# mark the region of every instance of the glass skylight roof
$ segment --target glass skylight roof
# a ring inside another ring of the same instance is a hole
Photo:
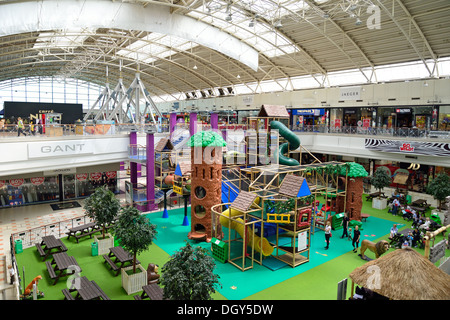
[[[157,60],[160,58],[166,58],[181,51],[185,51],[198,46],[195,43],[178,38],[178,37],[166,35],[154,32],[131,44],[124,49],[118,51],[117,54],[132,59],[138,59],[146,63],[150,63]],[[170,48],[176,49],[172,51]]]
[[[271,23],[295,11],[306,8],[307,5],[302,1],[281,1],[282,6],[272,1],[255,0],[239,1],[240,8],[230,7],[223,1],[211,1],[207,5],[189,13],[189,15],[195,18],[211,24],[231,34],[257,49],[260,52],[270,58],[292,53],[297,50],[295,44],[276,30]],[[243,8],[248,10],[243,11]]]
[[[75,48],[81,46],[86,38],[91,34],[93,34],[92,30],[86,29],[81,30],[77,29],[78,30],[61,30],[49,32],[41,32],[34,45],[34,48],[44,48],[50,46],[48,45],[64,48]]]

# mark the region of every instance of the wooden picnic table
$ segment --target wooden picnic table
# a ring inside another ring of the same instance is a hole
[[[158,284],[154,283],[149,285],[145,285],[142,287],[143,291],[141,295],[135,295],[134,298],[136,300],[143,300],[147,299],[154,300],[164,300],[163,297],[163,290]]]
[[[78,264],[76,260],[73,256],[68,256],[66,252],[62,252],[53,254],[53,258],[51,262],[46,262],[47,269],[49,273],[51,279],[55,280],[54,281],[53,286],[57,283],[61,277],[75,274],[75,273],[83,271]]]
[[[427,213],[428,207],[412,206],[410,206],[411,208],[412,209],[419,213],[423,215],[425,215],[426,211]]]
[[[41,243],[36,243],[35,245],[38,251],[38,252],[43,259],[44,262],[49,256],[53,254],[67,251],[67,248],[59,238],[58,240],[55,236],[51,235],[48,235],[50,236],[46,236],[42,237],[42,239]]]
[[[85,236],[89,236],[91,239],[93,234],[97,232],[101,230],[100,229],[95,222],[85,224],[81,225],[69,229],[69,230],[66,234],[68,235],[67,240],[71,237],[73,237],[76,239],[77,243],[79,243],[79,239]]]
[[[374,198],[378,197],[387,198],[384,193],[385,192],[373,192],[366,196],[366,200],[368,201],[373,199]]]
[[[74,299],[89,300],[93,300],[97,299],[110,300],[109,298],[98,285],[94,280],[90,281],[84,276],[82,277],[78,277],[73,280],[72,285],[69,289],[70,292],[76,291],[77,293]]]
[[[418,199],[414,201],[411,204],[411,206],[420,207],[422,207],[427,208],[431,206],[428,204],[426,200],[422,199]]]
[[[116,246],[109,249],[110,251],[108,255],[102,255],[105,260],[104,262],[109,264],[112,269],[116,272],[116,276],[120,273],[120,269],[124,267],[125,267],[126,264],[132,264],[133,260],[133,255],[131,254],[120,246]],[[135,264],[139,264],[140,263],[137,259]]]

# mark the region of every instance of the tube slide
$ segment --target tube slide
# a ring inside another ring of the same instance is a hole
[[[220,216],[220,222],[223,227],[230,228],[238,232],[241,237],[243,238],[245,230],[245,225],[243,225],[243,220],[240,218],[233,220],[232,219],[229,227],[229,220],[227,217],[231,217],[242,214],[241,212],[234,209],[229,208],[222,213],[227,216]],[[274,249],[267,239],[263,237],[261,246],[261,238],[252,232],[252,228],[248,228],[247,233],[247,244],[254,244],[254,249],[258,252],[265,256],[270,256]]]
[[[279,134],[287,140],[288,142],[281,144],[278,150],[279,164],[291,166],[299,165],[298,161],[292,158],[290,158],[284,155],[288,150],[288,149],[293,150],[297,149],[301,143],[299,137],[282,123],[274,120],[270,122],[270,128],[279,130]]]

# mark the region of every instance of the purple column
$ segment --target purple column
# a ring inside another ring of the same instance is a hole
[[[189,128],[190,136],[194,135],[196,133],[197,125],[197,113],[190,113],[189,120]]]
[[[136,162],[130,161],[130,181],[132,184],[133,188],[137,188],[137,164]],[[132,152],[136,152],[138,150],[134,149],[137,147],[137,132],[131,129],[130,134],[130,147]]]
[[[169,123],[169,129],[170,137],[175,130],[176,124],[176,113],[172,113],[170,114]]]
[[[216,113],[211,113],[210,118],[211,128],[212,130],[217,132],[218,128],[218,114]]]
[[[151,201],[147,203],[147,211],[151,211],[157,208],[154,202],[155,198],[155,164],[154,141],[154,132],[148,130],[146,138],[146,191],[147,201]]]

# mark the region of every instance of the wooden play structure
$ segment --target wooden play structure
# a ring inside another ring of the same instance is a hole
[[[289,116],[284,106],[273,106],[263,105],[257,117],[247,118],[250,134],[246,135],[246,167],[224,167],[222,173],[225,189],[222,203],[214,205],[211,209],[214,219],[218,219],[222,228],[216,228],[213,236],[228,249],[227,261],[243,271],[253,268],[255,262],[262,265],[271,257],[292,267],[296,267],[309,261],[309,255],[311,236],[315,232],[315,228],[323,229],[327,220],[334,221],[336,228],[342,219],[348,202],[346,198],[348,181],[347,174],[349,167],[346,163],[333,161],[324,163],[309,153],[314,160],[312,164],[301,164],[301,151],[310,152],[300,146],[300,140],[280,122]],[[261,160],[268,159],[272,160],[276,157],[283,158],[283,162],[276,161],[267,163]],[[295,153],[300,155],[298,161],[290,156]],[[278,131],[270,130],[272,126]],[[292,145],[295,149],[289,150]]]

